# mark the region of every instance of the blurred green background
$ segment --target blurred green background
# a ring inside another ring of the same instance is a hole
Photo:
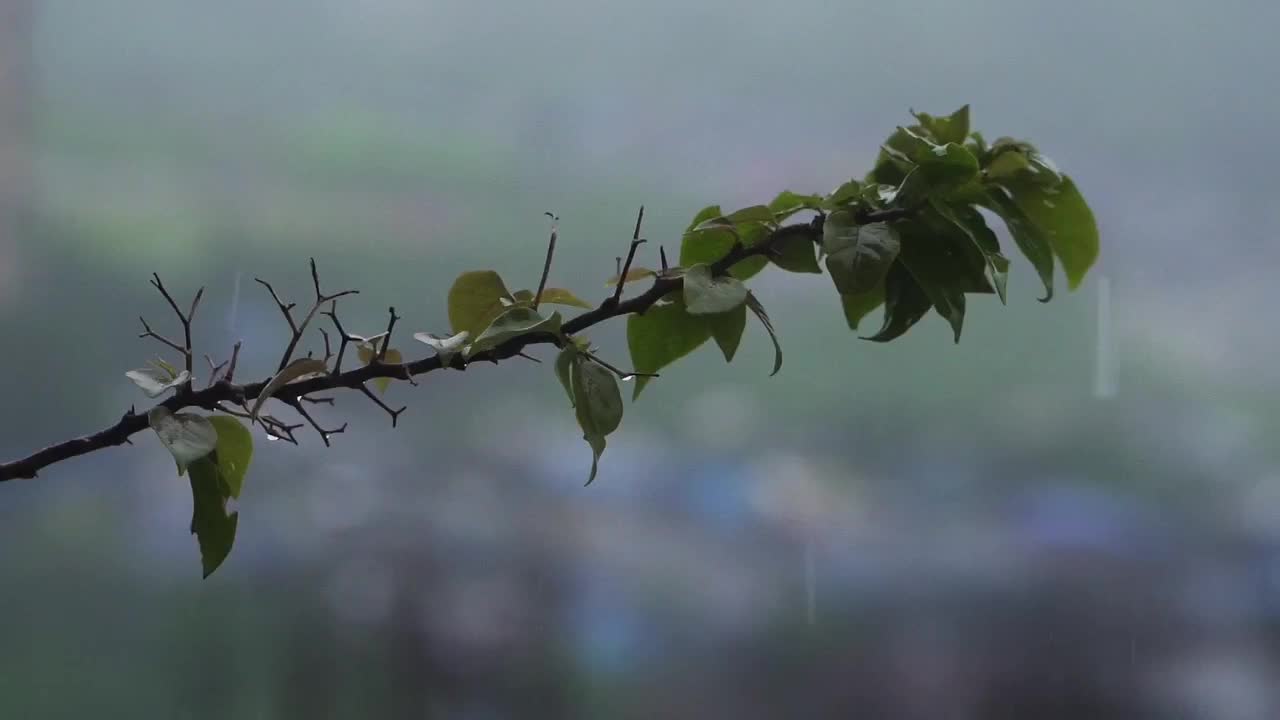
[[[752,283],[779,328],[787,359],[779,376],[767,379],[773,349],[755,325],[732,366],[705,347],[652,384],[610,441],[597,482],[582,488],[591,457],[548,365],[513,363],[393,385],[389,400],[411,406],[396,429],[361,396],[344,393],[323,420],[352,425],[327,451],[312,433],[300,448],[259,438],[232,557],[202,583],[186,485],[155,438],[67,462],[0,492],[0,718],[776,718],[1272,718],[1280,716],[1280,482],[1270,293],[1277,264],[1273,133],[1280,103],[1270,86],[1280,9],[1268,2],[1111,2],[679,3],[225,2],[214,4],[0,0],[0,313],[5,459],[106,425],[143,397],[122,375],[162,348],[138,338],[138,314],[171,332],[173,319],[145,281],[153,270],[183,297],[206,285],[195,342],[219,360],[242,338],[241,378],[266,376],[285,342],[283,321],[254,276],[305,302],[313,255],[327,289],[362,289],[341,307],[352,332],[380,332],[388,304],[405,316],[397,346],[419,358],[409,333],[446,330],[444,295],[458,271],[493,267],[514,286],[536,286],[548,233],[544,210],[560,214],[560,251],[550,280],[598,300],[643,202],[648,266],[702,205],[766,203],[777,191],[824,192],[871,166],[879,142],[914,109],[942,113],[970,102],[976,130],[1029,138],[1073,176],[1098,215],[1104,256],[1082,289],[1043,306],[1030,265],[1016,262],[1008,305],[974,300],[959,346],[936,315],[890,346],[862,342],[847,330],[829,280],[768,270]],[[627,364],[621,322],[592,334],[614,364]]]

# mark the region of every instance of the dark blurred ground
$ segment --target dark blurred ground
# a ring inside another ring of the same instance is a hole
[[[108,4],[0,2],[0,196],[0,326],[5,345],[3,455],[101,427],[141,397],[122,376],[156,350],[137,338],[136,315],[165,318],[144,279],[154,270],[184,294],[207,284],[197,342],[219,357],[243,337],[245,372],[264,375],[281,346],[282,319],[251,278],[262,275],[293,298],[309,292],[305,258],[315,255],[327,286],[362,288],[343,313],[355,332],[377,332],[394,303],[411,331],[445,329],[444,294],[457,271],[492,266],[515,284],[535,285],[544,249],[543,210],[561,214],[561,252],[552,280],[599,298],[640,203],[647,204],[646,235],[670,246],[698,206],[766,201],[781,188],[824,191],[865,170],[880,139],[913,108],[943,113],[970,101],[979,130],[1029,136],[1074,176],[1099,215],[1105,258],[1082,291],[1039,305],[1031,268],[1016,264],[1009,307],[975,301],[958,347],[935,318],[888,347],[857,341],[824,280],[767,272],[753,283],[780,329],[787,356],[781,376],[766,380],[771,347],[756,331],[730,367],[702,351],[647,388],[604,457],[600,479],[583,489],[589,456],[548,367],[525,363],[395,385],[388,394],[412,406],[395,432],[363,399],[343,397],[330,417],[353,421],[331,450],[259,441],[232,558],[201,583],[187,488],[153,440],[64,464],[0,494],[0,718],[449,717],[1271,718],[1280,716],[1280,479],[1275,448],[1274,339],[1267,313],[1276,221],[1269,134],[1279,117],[1265,81],[1277,11],[1265,3],[953,4],[920,0],[884,5],[611,4],[225,3],[201,10],[142,0]],[[595,337],[621,364],[626,355],[617,326]]]

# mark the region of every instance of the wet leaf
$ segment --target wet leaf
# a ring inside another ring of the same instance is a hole
[[[971,244],[973,250],[981,259],[986,277],[1003,303],[1007,302],[1007,282],[1009,261],[1000,251],[998,240],[978,211],[967,205],[953,205],[934,199],[930,203],[939,216],[961,231]]]
[[[862,196],[862,184],[855,180],[849,180],[838,187],[825,197],[822,203],[823,208],[834,210],[846,205],[857,202]]]
[[[771,226],[776,224],[774,212],[770,207],[763,205],[757,205],[738,210],[726,216],[726,220],[735,227],[749,223],[761,223]]]
[[[555,372],[572,406],[576,406],[571,374],[571,370],[580,353],[574,343],[565,346],[557,356],[555,364]]]
[[[901,336],[927,314],[932,304],[928,296],[901,262],[897,262],[891,268],[885,279],[885,312],[882,327],[876,334],[862,339],[878,342],[888,342]]]
[[[807,210],[819,210],[822,204],[822,197],[818,195],[806,195],[798,194],[788,190],[778,194],[769,205],[769,209],[773,214],[774,222],[780,222],[799,212]]]
[[[378,350],[374,342],[364,342],[357,345],[358,356],[363,364],[368,365],[375,360]],[[382,361],[386,364],[403,364],[403,357],[400,351],[390,347],[386,352]],[[392,378],[388,377],[377,377],[372,381],[381,393],[385,393],[391,382]]]
[[[939,143],[963,143],[969,135],[970,129],[969,107],[967,104],[946,117],[934,116],[924,113],[913,113],[920,125]]]
[[[722,227],[713,227],[709,229],[687,231],[682,239],[679,264],[684,267],[690,267],[697,264],[712,264],[726,256],[739,240],[741,231]],[[740,280],[746,280],[758,273],[767,265],[768,259],[761,254],[743,259],[730,268],[729,273]],[[744,238],[744,245],[748,244]]]
[[[184,370],[172,377],[166,369],[152,367],[137,369],[128,371],[124,374],[149,397],[154,398],[169,390],[177,387],[187,382],[190,378],[190,373]]]
[[[772,263],[789,272],[818,274],[822,272],[816,259],[817,241],[821,238],[820,234],[807,225],[794,225],[779,230],[779,236],[772,245],[774,252],[769,258]]]
[[[1094,215],[1069,176],[1062,175],[1060,184],[1040,184],[1029,182],[1005,184],[1018,207],[1047,240],[1055,255],[1061,263],[1067,278],[1069,289],[1076,289],[1096,260],[1099,252],[1099,237]]]
[[[193,498],[193,511],[190,530],[197,538],[200,551],[203,577],[207,578],[220,566],[229,554],[234,542],[238,521],[238,513],[227,513],[229,490],[224,479],[220,474],[217,465],[212,459],[204,458],[191,464],[189,477]]]
[[[241,492],[245,475],[252,459],[253,443],[251,432],[237,419],[229,416],[216,415],[207,418],[217,432],[217,443],[214,453],[208,458],[215,462],[217,470],[231,497],[238,498]]]
[[[881,284],[886,273],[900,252],[901,246],[897,231],[888,223],[855,224],[853,212],[839,210],[828,215],[823,228],[823,246],[827,254],[826,266],[838,291],[842,294],[860,294],[870,291]]]
[[[218,432],[206,417],[197,414],[182,412],[174,414],[164,406],[158,406],[149,410],[148,417],[150,426],[156,433],[162,443],[174,457],[180,476],[192,462],[207,455],[217,447]]]
[[[708,266],[701,264],[690,267],[685,273],[683,287],[683,295],[686,309],[692,315],[707,315],[727,312],[742,304],[746,298],[747,290],[741,281],[731,277],[713,277]]]
[[[688,313],[681,298],[676,294],[676,300],[662,304],[656,304],[643,313],[630,315],[627,320],[627,340],[633,367],[637,373],[655,373],[696,349],[711,337],[711,331],[704,319]],[[636,378],[633,399],[638,397],[651,378],[642,375]]]
[[[902,262],[929,298],[935,310],[951,324],[956,342],[960,340],[965,310],[965,289],[970,284],[971,269],[966,258],[956,243],[949,242],[949,238],[938,233],[923,221],[911,220],[896,224],[902,237]]]
[[[856,331],[862,319],[884,303],[885,293],[883,284],[867,292],[856,294],[844,294],[840,296],[844,315],[849,329]]]
[[[558,311],[548,317],[544,317],[531,309],[517,306],[509,308],[495,319],[466,350],[467,357],[498,346],[510,340],[523,335],[535,333],[544,333],[559,334],[562,319]]]
[[[322,360],[311,358],[301,358],[293,361],[275,375],[258,396],[250,412],[251,418],[256,419],[263,404],[283,387],[292,382],[308,376],[322,375],[328,372],[327,366]]]
[[[746,304],[755,314],[767,331],[773,344],[775,351],[774,365],[772,370],[770,376],[776,375],[782,366],[783,356],[781,347],[771,322],[765,310],[753,293],[748,292],[747,297]]]
[[[463,272],[455,281],[448,294],[448,314],[452,333],[468,332],[475,338],[498,317],[508,306],[503,303],[514,303],[515,299],[507,289],[500,276],[493,270]]]
[[[610,370],[580,354],[569,362],[569,376],[573,394],[576,417],[587,441],[592,449],[593,455],[592,468],[587,482],[588,486],[596,477],[599,459],[606,446],[605,437],[616,430],[621,421],[624,408],[616,377]]]
[[[1045,295],[1040,301],[1047,302],[1052,298],[1054,279],[1054,254],[1048,238],[1038,225],[1032,222],[1023,210],[1004,189],[998,186],[988,187],[983,204],[1003,219],[1012,237],[1025,257],[1030,261],[1037,272],[1045,288]]]

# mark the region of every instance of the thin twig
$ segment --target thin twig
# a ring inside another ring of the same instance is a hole
[[[397,321],[402,318],[396,314],[394,306],[388,307],[389,317],[388,327],[383,336],[381,346],[377,354],[377,360],[381,363],[384,359],[388,349],[393,329]]]
[[[661,376],[657,373],[625,372],[609,363],[593,353],[588,352],[584,353],[587,357],[601,365],[615,374],[621,379],[627,380],[638,377],[643,377],[656,378]]]
[[[153,331],[143,317],[139,315],[139,319],[144,327],[145,332],[137,336],[140,338],[152,338],[171,348],[180,353],[185,353],[183,346]]]
[[[232,354],[225,374],[222,380],[229,383],[233,380],[234,373],[236,369],[238,358],[242,343],[241,339],[234,342]]]
[[[647,241],[640,238],[640,231],[644,213],[644,207],[642,204],[639,210],[634,229],[633,236],[625,262],[622,266],[618,274],[619,279],[612,297],[610,301],[614,304],[619,302],[625,286],[625,281],[635,256],[638,247]]]
[[[288,399],[281,398],[303,417],[313,428],[320,436],[326,447],[330,446],[330,436],[334,434],[344,433],[348,426],[345,422],[339,427],[334,429],[327,429],[321,426],[310,414],[301,403],[298,398]]]
[[[407,409],[407,405],[397,409],[393,409],[387,405],[372,392],[362,383],[356,387],[373,402],[390,415],[393,428],[396,427],[399,415]]]
[[[660,267],[661,271],[666,272],[669,268],[668,262],[664,247],[660,245],[659,247],[660,259]]]
[[[547,282],[552,263],[558,232],[558,216],[546,211],[544,214],[552,218],[552,223],[544,265],[540,281],[535,295],[533,301],[533,308],[535,311],[538,307]]]
[[[358,294],[358,290],[345,290],[337,293],[326,295],[321,290],[315,261],[313,257],[309,260],[315,295],[315,301],[301,322],[295,323],[290,310],[296,305],[292,303],[287,305],[282,302],[270,284],[258,278],[254,279],[267,288],[289,324],[291,332],[291,336],[277,368],[277,372],[287,366],[305,330],[317,312],[326,302],[330,302],[347,295]]]

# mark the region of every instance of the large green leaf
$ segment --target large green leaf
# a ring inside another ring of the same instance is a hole
[[[748,230],[750,225],[734,230],[724,227],[714,227],[686,232],[682,239],[679,264],[686,267],[698,264],[711,264],[721,259],[730,252],[736,242],[741,238],[744,245],[749,245],[747,237],[743,237],[744,230]],[[756,255],[735,263],[729,270],[730,274],[741,280],[745,280],[759,273],[768,264],[768,259],[762,255]]]
[[[912,159],[917,163],[915,168],[904,178],[895,196],[894,202],[899,206],[910,207],[929,197],[946,196],[958,189],[975,182],[979,177],[980,168],[978,160],[969,150],[958,144],[935,145],[918,136],[913,136],[919,140],[924,149],[918,149]]]
[[[531,333],[546,333],[559,334],[562,319],[558,311],[545,318],[530,308],[519,306],[509,308],[492,321],[466,350],[467,357],[496,347],[514,338]]]
[[[864,339],[877,342],[888,342],[902,335],[927,314],[932,305],[930,299],[901,261],[892,266],[885,280],[885,312],[882,327],[877,333]]]
[[[448,316],[453,333],[468,332],[475,338],[498,317],[507,307],[504,300],[508,303],[514,302],[514,298],[506,287],[498,273],[490,270],[464,272],[456,279],[448,294]]]
[[[235,417],[217,415],[207,418],[217,432],[217,443],[215,451],[209,457],[215,464],[217,470],[231,497],[238,498],[242,490],[244,478],[252,459],[253,449],[252,433]]]
[[[749,223],[763,223],[767,225],[771,225],[775,224],[775,215],[773,210],[769,206],[761,205],[757,205],[741,209],[733,212],[726,216],[726,220],[733,225],[737,226]]]
[[[838,187],[826,196],[822,202],[822,207],[826,209],[833,210],[857,201],[862,197],[863,188],[861,183],[851,179]]]
[[[856,224],[853,212],[838,210],[827,216],[823,229],[823,246],[827,254],[826,266],[838,291],[842,294],[858,294],[867,292],[880,285],[889,268],[900,252],[901,245],[896,230],[887,223]]]
[[[1014,201],[1031,223],[1039,229],[1060,261],[1067,277],[1069,289],[1076,289],[1096,260],[1099,252],[1099,237],[1094,215],[1069,176],[1062,175],[1060,184],[1042,184],[1031,182],[1007,183],[1003,184],[1012,194]]]
[[[576,406],[571,374],[572,368],[578,357],[579,353],[577,347],[572,343],[567,343],[557,356],[554,368],[557,376],[572,406]]]
[[[901,257],[904,265],[927,295],[934,307],[952,326],[956,343],[961,335],[965,310],[965,292],[972,282],[971,268],[954,236],[942,235],[923,221],[911,220],[899,222],[897,226],[902,236],[902,248]]]
[[[602,365],[580,355],[570,362],[569,373],[577,420],[593,452],[592,468],[587,482],[588,486],[596,477],[599,459],[606,445],[605,438],[619,427],[623,414],[623,404],[616,376]]]
[[[731,362],[738,348],[745,329],[746,317],[746,306],[744,302],[728,312],[702,316],[708,324],[713,338],[724,355],[726,362]]]
[[[1030,261],[1040,277],[1046,292],[1041,301],[1046,303],[1052,298],[1054,279],[1054,257],[1052,247],[1046,234],[1026,214],[1019,204],[1000,186],[989,186],[984,197],[984,205],[993,211],[1003,219],[1012,237],[1025,257]]]
[[[226,505],[231,492],[213,459],[203,458],[190,465],[189,477],[193,498],[193,511],[190,530],[197,538],[201,556],[203,577],[207,578],[221,565],[231,550],[234,542],[238,521],[238,513],[228,513]]]
[[[728,312],[745,302],[747,290],[741,281],[732,277],[713,277],[708,266],[704,264],[698,264],[688,268],[684,276],[683,295],[685,306],[689,313],[695,315],[711,315]]]
[[[768,207],[772,211],[775,222],[780,222],[797,213],[807,210],[820,210],[822,199],[820,195],[801,195],[788,190],[777,195]]]
[[[637,373],[655,373],[699,347],[711,337],[711,330],[703,318],[689,314],[682,301],[677,295],[674,300],[653,306],[643,313],[627,316],[627,339],[633,367]],[[651,378],[642,375],[636,378],[633,399],[637,397]]]

